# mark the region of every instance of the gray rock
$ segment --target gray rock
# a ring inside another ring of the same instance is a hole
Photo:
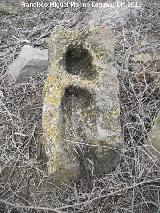
[[[17,57],[15,61],[8,66],[7,73],[12,81],[22,81],[27,79],[37,73],[47,70],[48,64],[48,51],[47,49],[43,50],[37,49],[39,48],[34,48],[28,45],[24,45],[22,49],[18,57]]]
[[[149,144],[151,148],[154,152],[155,153],[159,155],[160,157],[160,110],[155,120],[154,124],[151,129],[149,133],[148,138]]]

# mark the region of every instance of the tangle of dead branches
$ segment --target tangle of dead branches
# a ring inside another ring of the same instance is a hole
[[[146,143],[148,133],[160,108],[160,104],[159,79],[160,75],[157,66],[157,55],[160,47],[159,38],[159,16],[160,6],[158,1],[149,1],[144,3],[138,14],[132,11],[126,19],[126,23],[122,22],[114,28],[115,36],[117,36],[117,45],[115,51],[116,66],[119,72],[118,76],[120,85],[121,121],[124,139],[124,144],[121,161],[115,171],[102,177],[93,177],[93,185],[90,190],[84,180],[68,185],[64,184],[58,187],[47,173],[46,168],[46,157],[41,143],[42,137],[42,128],[41,126],[43,86],[47,75],[47,71],[34,76],[27,82],[9,82],[6,76],[6,71],[7,67],[17,56],[22,46],[26,44],[29,44],[35,47],[48,48],[48,40],[55,26],[61,23],[71,27],[76,25],[73,14],[71,18],[66,21],[63,14],[69,14],[69,10],[52,12],[44,8],[19,10],[17,14],[0,14],[1,31],[0,36],[0,212],[6,213],[51,212],[83,212],[128,213],[132,212],[139,213],[145,213],[149,212],[153,213],[160,212],[160,166],[158,158],[151,152]],[[134,58],[139,54],[150,54],[153,59],[149,62],[139,61]]]

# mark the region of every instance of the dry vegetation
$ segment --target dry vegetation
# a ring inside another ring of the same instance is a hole
[[[160,165],[157,157],[152,154],[145,142],[149,131],[160,106],[160,94],[158,81],[159,73],[156,59],[156,51],[160,47],[159,38],[159,15],[160,7],[158,1],[149,1],[144,6],[137,17],[133,12],[125,25],[121,24],[115,29],[115,34],[119,40],[115,51],[116,55],[116,65],[119,71],[119,79],[121,87],[120,99],[121,103],[121,119],[123,132],[125,140],[121,162],[116,170],[104,177],[92,177],[92,188],[88,189],[87,185],[84,180],[68,185],[57,186],[47,174],[46,169],[46,158],[41,144],[42,136],[41,120],[42,112],[42,90],[46,78],[47,72],[34,76],[27,82],[12,83],[7,80],[6,75],[6,71],[7,65],[13,61],[17,56],[21,48],[25,44],[30,44],[36,47],[47,48],[47,41],[55,25],[63,23],[71,27],[76,25],[74,17],[68,10],[51,12],[50,10],[39,9],[27,10],[19,10],[17,14],[13,14],[9,12],[1,12],[0,17],[1,30],[0,39],[0,146],[0,212],[24,213],[33,212],[85,212],[128,213],[132,212],[139,213],[156,213],[160,212]],[[152,55],[152,61],[145,63],[143,61],[137,62],[133,61],[134,54],[148,52]],[[65,20],[64,14],[68,17],[69,22]]]

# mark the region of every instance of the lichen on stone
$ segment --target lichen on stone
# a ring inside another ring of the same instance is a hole
[[[84,156],[93,161],[95,168],[96,175],[110,171],[117,165],[118,160],[109,165],[108,161],[113,154],[110,147],[118,147],[121,142],[121,129],[119,119],[120,112],[119,99],[118,101],[119,85],[116,77],[117,71],[113,66],[114,54],[114,46],[115,42],[114,37],[109,28],[102,27],[92,27],[81,29],[65,29],[62,27],[56,28],[51,38],[51,50],[54,57],[50,59],[50,72],[45,85],[45,91],[43,117],[44,142],[46,149],[50,152],[49,156],[48,167],[49,172],[62,181],[67,181],[66,176],[68,180],[78,178],[80,174],[80,164],[77,147],[81,147]],[[117,160],[121,156],[114,150],[115,156],[117,153]],[[49,144],[53,147],[49,150]],[[103,164],[106,163],[106,168]],[[87,145],[87,152],[85,145]],[[94,146],[94,149],[90,147]]]

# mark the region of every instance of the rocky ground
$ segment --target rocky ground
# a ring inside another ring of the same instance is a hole
[[[0,122],[0,168],[1,172],[0,179],[0,212],[88,212],[127,213],[131,212],[140,213],[155,213],[160,211],[160,203],[159,199],[160,189],[160,166],[158,157],[148,149],[147,143],[147,135],[150,130],[155,117],[159,110],[160,104],[159,79],[159,61],[158,57],[160,44],[159,43],[159,12],[160,6],[158,1],[142,2],[144,6],[139,10],[111,10],[75,8],[71,9],[67,8],[60,9],[30,8],[22,8],[20,1],[1,1],[0,6],[0,22],[1,26],[0,41]],[[47,75],[47,71],[32,76],[29,80],[21,82],[10,82],[7,77],[6,72],[8,65],[14,61],[18,55],[22,47],[27,44],[42,49],[48,49],[48,41],[54,27],[59,24],[69,27],[83,26],[89,24],[105,24],[110,26],[114,32],[117,39],[117,44],[115,52],[115,64],[119,71],[119,79],[121,87],[120,97],[121,107],[121,120],[123,132],[125,140],[121,161],[116,170],[104,177],[93,177],[93,182],[92,189],[88,189],[87,185],[84,180],[68,185],[57,186],[47,174],[46,169],[46,157],[41,143],[42,137],[42,129],[41,125],[43,90],[43,86]]]

